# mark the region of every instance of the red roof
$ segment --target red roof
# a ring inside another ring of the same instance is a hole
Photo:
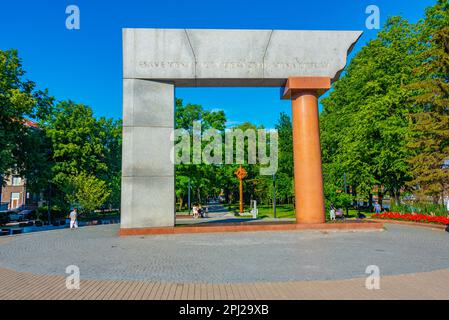
[[[31,120],[26,119],[23,124],[27,127],[38,128],[38,124],[35,122]]]

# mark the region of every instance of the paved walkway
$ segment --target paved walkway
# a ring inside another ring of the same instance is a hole
[[[370,299],[445,299],[449,299],[449,269],[425,273],[382,277],[380,284],[380,290],[367,290],[365,286],[365,279],[340,280],[332,281],[303,281],[230,284],[169,283],[159,282],[135,281],[81,280],[80,290],[67,290],[65,284],[66,278],[59,276],[40,276],[27,273],[20,273],[0,268],[0,300],[15,299],[43,299],[47,300],[92,299],[96,300],[105,299],[124,299],[137,300],[141,299],[158,300],[264,300],[337,299],[353,299],[357,300]]]
[[[179,225],[203,224],[206,223],[217,223],[228,222],[232,219],[235,220],[234,214],[233,214],[228,210],[221,204],[216,203],[212,203],[208,205],[208,210],[209,210],[207,218],[203,218],[193,219],[193,217],[188,217],[184,216],[183,218],[176,218],[176,224]]]
[[[118,238],[118,225],[106,225],[75,230],[62,230],[0,238],[0,299],[30,298],[35,299],[101,299],[105,298],[180,299],[383,299],[417,298],[432,299],[449,299],[449,235],[443,231],[388,224],[385,232],[264,232],[252,233],[171,235]],[[371,292],[365,288],[366,268],[369,264],[379,266],[381,274],[381,290]],[[65,286],[65,268],[70,265],[79,266],[81,277],[81,289],[77,291],[67,290]]]
[[[243,222],[248,223],[252,223],[269,222],[274,220],[272,219],[266,219],[262,220],[258,219],[253,219],[249,217],[240,218],[236,217],[234,213],[229,211],[224,205],[217,203],[212,203],[208,205],[208,218],[203,218],[193,219],[193,217],[185,217],[176,219],[176,225],[183,225],[206,224],[229,223],[239,223]],[[277,222],[282,221],[294,221],[294,219],[278,219]]]

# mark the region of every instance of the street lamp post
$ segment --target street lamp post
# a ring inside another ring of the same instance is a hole
[[[191,180],[189,176],[188,183],[188,213],[190,216],[191,210]]]
[[[346,196],[348,194],[347,183],[347,176],[345,171],[344,176],[344,188]],[[347,204],[346,207],[346,216],[349,217],[349,210]]]
[[[2,196],[3,180],[3,174],[0,174],[0,209],[1,211],[2,203],[3,203],[2,200]]]
[[[51,182],[52,181],[48,180],[48,190],[49,190],[48,194],[48,198],[47,205],[48,203],[47,217],[49,225],[50,225],[51,221]]]

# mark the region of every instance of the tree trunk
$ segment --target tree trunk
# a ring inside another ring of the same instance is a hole
[[[381,207],[383,207],[383,194],[380,190],[379,188],[378,195],[378,202]]]
[[[352,187],[352,191],[353,201],[353,205],[354,207],[358,207],[357,196],[357,192],[355,187],[353,185]]]
[[[434,196],[432,197],[433,201],[433,204],[438,205],[439,203],[439,196]]]
[[[396,191],[395,194],[395,203],[398,207],[400,204],[400,199],[401,193],[400,191]]]

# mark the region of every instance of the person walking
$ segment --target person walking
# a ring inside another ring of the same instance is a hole
[[[198,218],[198,213],[199,213],[198,211],[199,209],[197,205],[195,204],[192,209],[193,214],[193,218],[196,219]]]
[[[380,214],[381,213],[381,209],[382,209],[380,204],[376,202],[375,207],[374,205],[375,212],[376,214]]]
[[[336,210],[334,205],[332,204],[331,203],[330,210],[330,220],[332,221],[336,220]]]
[[[69,215],[70,219],[70,229],[74,229],[78,228],[77,215],[77,208],[74,208],[70,213]]]

